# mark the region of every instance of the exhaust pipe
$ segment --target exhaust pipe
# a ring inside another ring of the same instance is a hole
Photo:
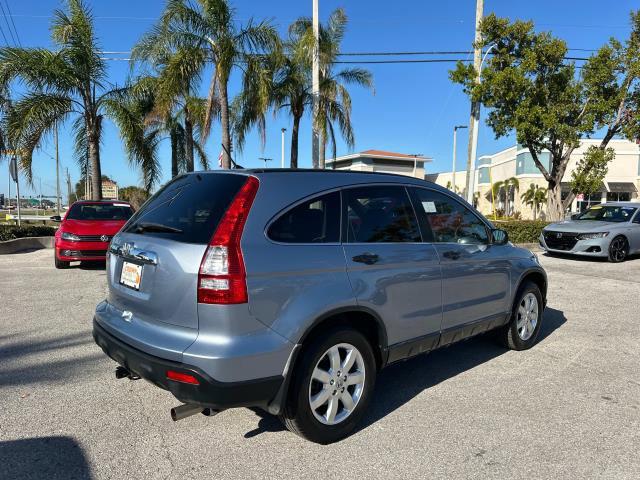
[[[221,411],[210,408],[192,404],[185,404],[172,408],[170,412],[172,420],[177,421],[199,413],[201,413],[206,416],[213,416],[219,413]]]
[[[197,405],[189,404],[185,404],[172,408],[170,412],[172,420],[177,421],[196,414],[203,412],[204,407]]]

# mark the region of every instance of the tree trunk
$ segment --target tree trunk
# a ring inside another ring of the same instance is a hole
[[[298,169],[298,144],[299,128],[301,116],[296,115],[294,114],[293,126],[292,130],[291,139],[291,147],[290,168],[294,169]]]
[[[561,199],[561,182],[548,182],[547,201],[547,210],[548,220],[555,221],[560,221],[564,219],[564,208],[563,203]]]
[[[188,110],[185,109],[185,134],[186,164],[187,172],[194,172],[194,145],[193,130],[193,126],[188,116]]]
[[[327,140],[326,137],[326,133],[323,131],[321,131],[319,137],[319,169],[325,169],[326,144]]]
[[[222,169],[231,169],[231,161],[230,157],[231,147],[230,124],[230,120],[228,96],[228,80],[222,78],[220,81],[221,125],[222,133]]]
[[[102,200],[101,181],[101,171],[99,145],[100,141],[99,136],[99,128],[96,124],[99,120],[90,123],[87,127],[88,154],[90,170],[91,180],[91,200]]]

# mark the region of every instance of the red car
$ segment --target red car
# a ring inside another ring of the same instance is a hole
[[[106,251],[112,238],[133,214],[133,209],[129,203],[118,201],[78,201],[71,206],[61,221],[61,224],[55,235],[55,250],[54,255],[56,268],[68,268],[70,261],[104,261],[106,257]],[[60,220],[57,216],[51,218],[55,220]]]

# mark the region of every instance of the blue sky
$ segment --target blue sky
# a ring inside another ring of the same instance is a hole
[[[375,94],[355,87],[351,89],[356,143],[354,151],[380,149],[412,154],[420,153],[435,159],[426,169],[431,172],[451,170],[452,126],[468,122],[470,103],[459,87],[448,82],[448,71],[454,64],[434,63],[430,64],[398,64],[362,65],[374,74]],[[343,52],[420,51],[453,51],[470,49],[474,33],[475,0],[442,1],[398,0],[391,2],[380,0],[320,0],[320,14],[323,21],[335,7],[343,7],[350,20],[343,48]],[[485,13],[494,12],[499,16],[533,20],[538,30],[547,30],[566,40],[570,48],[596,49],[613,36],[623,40],[629,34],[628,15],[631,9],[640,8],[638,0],[618,0],[605,3],[600,0],[485,0]],[[93,11],[102,48],[106,51],[128,51],[157,18],[165,2],[157,0],[129,0],[87,1]],[[49,27],[51,12],[63,4],[57,0],[7,0],[23,47],[50,47]],[[234,0],[238,18],[244,23],[249,17],[270,19],[283,35],[294,18],[311,15],[311,0],[290,0],[268,1]],[[286,115],[270,115],[265,149],[255,131],[248,139],[244,151],[236,154],[236,161],[246,167],[256,167],[264,165],[257,157],[269,157],[275,159],[270,166],[278,166],[280,159],[280,128],[287,128],[286,157],[288,163],[291,121]],[[116,128],[107,120],[102,150],[103,173],[113,178],[122,186],[140,184],[139,173],[128,165]],[[23,184],[21,193],[28,196],[39,193],[41,179],[43,195],[55,195],[55,165],[52,160],[53,142],[47,138],[34,159],[34,189]],[[513,143],[513,138],[497,139],[483,123],[480,129],[478,155],[492,153]],[[68,131],[63,127],[60,137],[60,154],[63,168],[68,168],[74,183],[79,178],[79,171],[74,161]],[[301,126],[299,166],[310,167],[310,125],[307,117]],[[128,62],[109,61],[110,82],[122,84],[129,73]],[[206,150],[215,166],[220,149],[220,127],[215,124]],[[458,170],[466,162],[467,134],[464,130],[458,140]],[[169,148],[166,141],[161,150],[163,182],[170,177]],[[0,163],[0,192],[6,193],[8,180],[6,162]],[[231,79],[230,94],[238,93],[238,74]],[[351,153],[341,142],[337,155]],[[0,24],[8,37],[8,29],[1,17]],[[585,52],[571,52],[581,56]]]

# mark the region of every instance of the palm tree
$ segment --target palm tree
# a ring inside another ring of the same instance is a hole
[[[106,103],[105,107],[118,126],[128,154],[130,163],[141,169],[145,190],[150,191],[160,178],[161,171],[157,156],[157,149],[162,140],[169,138],[171,142],[171,169],[173,177],[184,171],[193,171],[193,163],[188,161],[195,151],[204,169],[208,169],[208,160],[200,139],[204,122],[206,99],[189,96],[183,99],[183,103],[176,102],[177,109],[163,112],[159,109],[156,95],[158,79],[154,77],[142,77],[128,89]],[[185,125],[191,125],[189,130]]]
[[[243,68],[255,54],[263,54],[278,49],[279,38],[273,26],[266,21],[255,23],[250,19],[245,26],[236,27],[235,11],[226,0],[168,0],[158,25],[143,37],[137,47],[139,54],[152,58],[157,56],[166,57],[169,51],[174,54],[170,78],[173,84],[165,84],[167,92],[174,92],[173,86],[177,84],[185,86],[195,79],[199,79],[209,64],[214,68],[209,84],[209,91],[205,111],[205,119],[202,137],[203,143],[209,134],[213,117],[219,107],[222,132],[222,168],[230,168],[230,154],[232,145],[230,123],[230,104],[228,92],[228,83],[232,70],[237,67]]]
[[[514,177],[510,177],[503,182],[505,193],[505,211],[507,217],[512,216],[513,212],[511,208],[512,202],[515,197],[516,192],[519,190],[519,182],[518,178]]]
[[[533,211],[533,218],[535,221],[537,217],[537,213],[542,205],[546,204],[547,198],[547,190],[538,186],[534,184],[530,184],[529,189],[524,192],[521,196],[521,200],[528,206],[532,207]]]
[[[491,189],[491,197],[493,212],[495,216],[495,205],[496,199],[499,203],[501,200],[501,193],[504,188],[505,184],[503,181],[497,181],[492,184]]]
[[[0,88],[6,89],[15,79],[20,81],[26,86],[27,92],[14,103],[11,111],[6,120],[7,134],[10,142],[20,153],[20,164],[29,182],[32,182],[32,154],[44,137],[51,133],[56,123],[61,124],[67,119],[76,116],[73,126],[76,139],[77,155],[82,162],[86,161],[91,173],[92,199],[101,199],[100,142],[105,101],[114,95],[118,90],[108,90],[106,66],[100,55],[100,51],[94,31],[91,13],[81,0],[67,0],[67,11],[55,10],[50,33],[56,49],[6,47],[0,48]]]
[[[318,112],[318,117],[313,120],[318,127],[320,136],[319,149],[319,164],[313,167],[325,169],[325,154],[327,142],[331,143],[333,158],[336,158],[336,143],[334,122],[336,123],[347,146],[353,149],[355,142],[351,119],[351,97],[345,85],[356,85],[368,88],[373,91],[373,78],[370,72],[361,68],[347,68],[334,73],[335,63],[340,53],[348,20],[343,8],[337,8],[330,16],[326,25],[320,25],[319,33],[320,39],[319,43],[320,47],[320,92]],[[289,28],[294,37],[299,39],[298,43],[299,53],[305,56],[309,61],[307,65],[311,66],[314,38],[311,18],[300,18]]]

